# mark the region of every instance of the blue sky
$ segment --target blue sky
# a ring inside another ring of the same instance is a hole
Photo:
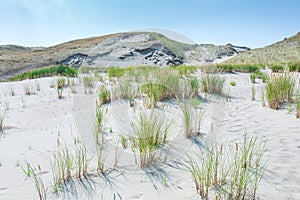
[[[102,35],[117,32],[134,30],[144,28],[161,28],[176,31],[184,35],[198,43],[203,43],[224,44],[229,43],[253,47],[261,47],[273,43],[282,39],[293,35],[300,31],[300,0],[284,0],[280,1],[272,0],[150,0],[146,1],[142,0],[25,0],[0,0],[0,44],[15,44],[29,46],[48,46],[75,39]]]

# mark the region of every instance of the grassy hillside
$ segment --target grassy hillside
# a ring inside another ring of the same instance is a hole
[[[282,41],[280,41],[269,46],[263,47],[265,48],[254,49],[250,51],[244,52],[240,54],[235,57],[230,59],[222,64],[235,65],[258,65],[260,64],[269,66],[274,65],[287,65],[291,63],[295,64],[300,64],[300,31],[297,34],[289,38],[286,38]]]

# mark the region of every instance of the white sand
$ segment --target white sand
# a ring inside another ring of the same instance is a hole
[[[49,88],[49,83],[56,78],[47,78],[10,83],[0,83],[0,108],[1,112],[9,103],[9,108],[4,122],[5,128],[0,140],[0,199],[10,200],[21,199],[38,199],[38,196],[30,179],[25,180],[25,176],[17,162],[23,167],[27,161],[35,165],[40,164],[42,168],[44,181],[48,189],[48,199],[193,199],[197,197],[191,175],[184,166],[187,154],[192,154],[199,151],[199,144],[215,139],[230,143],[237,140],[241,140],[246,130],[249,136],[257,136],[258,140],[266,144],[266,156],[269,160],[268,169],[258,192],[261,199],[300,199],[300,173],[298,169],[300,161],[300,120],[295,118],[295,113],[287,114],[287,108],[276,111],[261,107],[260,90],[264,83],[255,83],[257,100],[251,102],[251,85],[248,74],[225,74],[228,93],[232,96],[231,102],[227,102],[223,99],[215,99],[211,102],[203,103],[202,106],[205,110],[205,117],[202,129],[203,135],[194,141],[184,138],[179,107],[174,103],[166,103],[165,110],[160,111],[172,119],[173,135],[168,151],[167,164],[143,170],[138,167],[130,148],[123,150],[120,154],[120,158],[116,170],[111,170],[114,160],[117,134],[130,134],[130,119],[134,110],[124,101],[113,102],[108,108],[108,117],[106,121],[107,139],[111,146],[108,156],[105,176],[94,173],[96,165],[93,160],[90,166],[91,176],[81,182],[75,180],[73,184],[68,184],[68,189],[58,195],[52,193],[51,182],[52,177],[49,164],[47,159],[56,148],[57,138],[72,146],[74,137],[80,137],[88,147],[91,156],[95,159],[94,152],[93,127],[91,123],[95,101],[94,94],[85,95],[82,86],[77,86],[78,94],[71,94],[68,88],[64,90],[64,99],[58,101],[56,90]],[[29,83],[34,87],[36,82],[40,83],[41,91],[34,95],[24,96],[24,86]],[[238,84],[234,87],[229,86],[229,82],[233,80]],[[15,96],[9,95],[10,87],[14,88]],[[109,133],[111,127],[113,132]]]

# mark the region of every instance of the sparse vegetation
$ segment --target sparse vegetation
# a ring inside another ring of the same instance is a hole
[[[225,79],[223,76],[222,78],[220,74],[205,74],[201,76],[200,80],[201,84],[202,92],[214,94],[221,94],[223,93],[223,89],[225,81]]]
[[[63,77],[59,77],[61,78],[58,78],[56,82],[56,86],[57,90],[58,98],[61,99],[63,98],[63,89],[65,86],[65,78]]]
[[[105,85],[101,85],[98,90],[99,102],[98,100],[99,106],[100,106],[104,104],[112,102],[111,101],[111,94],[109,89],[107,89]]]
[[[94,89],[94,81],[93,77],[89,76],[85,76],[83,77],[83,81],[84,89],[86,94],[89,93],[91,94],[92,92],[93,87]]]
[[[35,188],[38,194],[40,200],[45,200],[47,195],[46,194],[47,191],[44,184],[40,165],[38,165],[38,169],[32,167],[30,163],[28,163],[27,162],[26,167],[22,167],[22,170],[25,175],[33,181]]]
[[[96,144],[99,144],[99,134],[103,135],[102,136],[102,144],[104,141],[104,132],[103,134],[104,128],[104,119],[106,112],[107,114],[107,108],[106,110],[103,108],[99,106],[97,106],[96,111],[96,127],[95,138]]]
[[[36,69],[19,75],[11,79],[13,81],[23,80],[28,79],[34,79],[44,77],[54,76],[58,75],[62,76],[75,77],[77,76],[78,72],[75,68],[67,66],[62,65],[58,65],[56,66],[52,66],[52,67]]]
[[[196,160],[190,158],[189,167],[192,176],[195,183],[196,192],[200,195],[200,198],[207,199],[209,196],[209,192],[216,191],[214,195],[216,199],[255,199],[257,190],[260,182],[264,175],[266,168],[266,162],[264,156],[264,147],[257,143],[257,139],[252,137],[249,140],[245,135],[243,143],[236,143],[234,147],[229,147],[229,149],[222,145],[214,145],[206,149],[203,156]]]
[[[279,109],[280,106],[286,102],[292,102],[293,93],[295,84],[295,78],[293,74],[288,73],[285,73],[281,74],[273,74],[270,78],[266,83],[266,95],[269,107],[276,110]]]
[[[147,112],[142,110],[134,119],[131,124],[133,129],[134,135],[131,141],[133,146],[132,149],[137,149],[139,153],[140,159],[140,166],[142,167],[153,164],[159,159],[159,155],[158,151],[167,141],[168,136],[170,129],[170,121],[157,114],[153,111]]]

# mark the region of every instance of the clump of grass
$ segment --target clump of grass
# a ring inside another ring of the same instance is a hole
[[[292,102],[293,93],[295,85],[295,78],[293,74],[287,73],[283,73],[285,74],[273,74],[270,79],[266,82],[266,95],[268,103],[270,108],[275,110],[279,109],[280,106],[286,102]]]
[[[58,150],[53,153],[53,157],[54,158],[50,159],[50,163],[52,172],[53,182],[53,187],[55,191],[58,191],[60,187],[61,189],[62,184],[67,182],[67,181],[71,179],[71,172],[74,166],[74,158],[67,146],[62,147],[58,139],[57,149]]]
[[[231,81],[230,84],[232,86],[236,86],[236,82],[235,81]]]
[[[102,144],[104,141],[104,119],[106,112],[107,114],[107,108],[106,110],[99,106],[97,106],[96,111],[96,129],[95,138],[96,144],[99,144],[99,134],[103,135],[102,136]]]
[[[107,89],[105,85],[101,85],[98,90],[99,103],[99,107],[100,106],[104,104],[112,102],[111,101],[111,94],[109,89]]]
[[[58,97],[60,99],[64,98],[63,97],[63,89],[65,86],[65,78],[61,77],[57,79],[56,81],[56,85]]]
[[[75,81],[73,78],[71,81],[71,85],[70,83],[71,87],[71,93],[73,93],[73,94],[77,92],[76,89]]]
[[[36,91],[39,92],[41,91],[40,84],[40,83],[36,81],[35,83],[36,87]]]
[[[34,89],[30,84],[26,84],[24,87],[25,96],[26,95],[34,95],[35,94],[35,90]]]
[[[204,113],[202,110],[192,106],[190,102],[185,101],[181,107],[181,109],[184,125],[184,134],[186,138],[190,138],[193,133],[197,135],[201,134],[200,133],[202,121],[203,121]]]
[[[176,66],[171,66],[174,68],[182,75],[188,75],[195,72],[197,69],[195,66],[187,66],[183,65],[180,65]]]
[[[85,76],[84,78],[83,76],[83,81],[84,89],[86,94],[89,93],[91,94],[92,92],[93,87],[94,89],[94,81],[93,77],[89,76]]]
[[[28,72],[26,72],[17,76],[12,78],[11,80],[13,81],[29,79],[33,79],[38,78],[52,76],[58,75],[62,76],[75,77],[77,76],[78,72],[75,68],[67,66],[62,65],[58,65],[56,66],[52,66],[52,67],[36,69]]]
[[[107,154],[106,156],[105,151],[105,146],[103,145],[99,145],[97,148],[98,152],[97,161],[97,171],[103,173],[104,173],[104,166]]]
[[[108,78],[110,78],[114,77],[118,78],[122,77],[125,73],[129,71],[131,69],[126,68],[128,69],[125,68],[115,67],[112,67],[108,68]]]
[[[192,97],[194,94],[197,98],[199,95],[199,90],[201,86],[199,80],[195,77],[190,79],[190,83],[192,91]]]
[[[264,147],[257,143],[257,139],[252,137],[249,140],[245,135],[242,143],[238,143],[228,149],[222,145],[218,145],[216,144],[206,149],[203,156],[202,156],[197,160],[190,158],[189,167],[195,185],[196,191],[200,196],[200,198],[207,199],[209,195],[209,192],[216,191],[215,194],[216,199],[255,199],[259,184],[264,175],[266,168],[266,161],[264,161]]]
[[[120,142],[122,146],[124,149],[128,148],[128,138],[126,136],[122,135],[120,135]]]
[[[78,144],[77,142],[75,150],[75,160],[76,178],[82,179],[81,178],[87,175],[88,166],[90,161],[90,159],[87,154],[87,150],[85,145],[83,144]]]
[[[46,194],[47,191],[44,185],[43,179],[42,177],[41,168],[39,164],[37,169],[33,167],[32,167],[30,163],[28,163],[27,162],[26,167],[22,167],[22,169],[23,173],[33,181],[35,188],[38,194],[40,200],[45,200],[47,195]]]
[[[223,76],[222,78],[220,74],[205,74],[201,76],[200,80],[201,84],[202,92],[214,94],[221,94],[223,93],[223,89],[225,81],[225,79]]]
[[[10,87],[10,95],[12,96],[16,96],[14,95],[16,94],[14,89],[11,85]]]
[[[259,69],[263,67],[260,65],[233,65],[223,64],[219,64],[218,66],[217,64],[217,69],[219,69],[219,71],[224,72],[231,72],[235,71],[242,72],[255,72],[259,70]]]
[[[251,90],[252,97],[252,101],[256,100],[255,99],[255,97],[256,91],[255,86],[253,83]]]
[[[158,152],[159,148],[166,144],[168,135],[170,130],[170,122],[168,122],[166,118],[164,118],[157,114],[153,111],[149,112],[141,111],[134,119],[131,124],[133,129],[134,135],[131,139],[131,142],[133,146],[132,150],[135,151],[136,148],[139,152],[140,160],[140,166],[142,167],[154,164],[158,159],[157,150]]]
[[[256,78],[256,74],[255,73],[251,73],[250,75],[250,79],[252,83],[255,83]]]

